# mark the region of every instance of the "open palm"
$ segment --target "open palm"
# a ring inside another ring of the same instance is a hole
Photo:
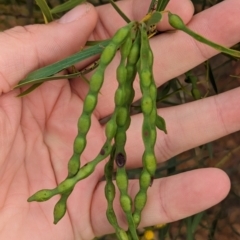
[[[72,144],[77,132],[76,125],[88,87],[86,83],[77,79],[70,81],[62,80],[45,83],[32,93],[23,98],[16,98],[18,90],[11,91],[14,85],[30,71],[63,58],[79,50],[88,39],[103,39],[113,35],[117,28],[125,24],[109,5],[98,8],[99,19],[95,9],[87,4],[76,8],[61,21],[52,23],[46,26],[42,25],[29,26],[24,28],[17,27],[0,34],[0,42],[2,49],[0,60],[0,135],[0,239],[44,240],[91,239],[96,236],[108,233],[113,231],[105,216],[106,202],[104,195],[104,182],[100,182],[103,175],[104,162],[98,166],[94,173],[76,186],[68,202],[68,210],[65,217],[56,225],[53,224],[52,210],[59,196],[43,203],[27,203],[27,198],[41,188],[53,188],[67,176],[67,163],[72,153]],[[239,88],[215,97],[176,107],[160,110],[166,120],[168,129],[168,135],[159,132],[156,149],[157,158],[160,162],[188,149],[218,138],[240,129],[239,108],[236,103],[240,100]],[[173,221],[193,214],[214,205],[225,197],[229,189],[229,179],[222,171],[215,169],[201,169],[155,181],[149,192],[149,200],[143,212],[142,226]],[[153,39],[151,43],[155,53],[155,75],[159,86],[172,77],[179,75],[215,54],[214,50],[198,44],[182,33],[176,32],[163,34]],[[98,121],[112,113],[113,107],[113,97],[116,84],[114,71],[119,60],[115,59],[107,71],[105,82],[100,94],[97,108],[93,115],[91,129],[87,137],[88,143],[81,160],[83,164],[93,159],[99,151],[105,140],[104,128]],[[221,21],[225,12],[224,22],[228,21],[228,12],[237,19],[240,5],[239,0],[228,0],[209,10],[195,16],[190,22],[190,26],[200,30],[207,18],[209,26],[226,25]],[[141,115],[137,115],[132,118],[132,125],[129,130],[127,148],[129,162],[127,163],[129,168],[141,166],[141,157],[143,146],[141,139]],[[239,19],[227,29],[209,31],[202,28],[202,33],[216,41],[226,45],[232,45],[240,40],[240,35],[234,31],[240,27]],[[146,1],[121,1],[121,8],[132,18],[140,19],[148,9]],[[189,1],[182,1],[172,0],[169,6],[170,10],[179,14],[187,22],[191,20],[193,10]],[[118,204],[116,202],[116,210],[120,223],[124,227],[126,223]],[[131,181],[129,190],[131,195],[136,194],[138,187],[137,181]],[[165,30],[170,27],[164,20],[159,29]],[[136,84],[136,98],[140,97],[140,91]],[[66,23],[74,14],[77,20]],[[204,127],[205,131],[197,135],[198,129]],[[132,9],[133,4],[139,4],[137,10]],[[231,39],[226,38],[233,35]]]

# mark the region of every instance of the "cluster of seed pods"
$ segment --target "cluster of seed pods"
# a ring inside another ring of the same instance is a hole
[[[160,116],[157,116],[156,99],[157,89],[153,77],[152,67],[153,65],[153,55],[149,43],[146,24],[143,22],[130,22],[129,24],[119,29],[113,37],[111,41],[101,54],[98,67],[90,79],[89,90],[84,102],[82,113],[78,121],[78,133],[74,141],[73,150],[73,154],[68,163],[68,177],[54,189],[44,189],[39,191],[29,198],[28,201],[45,201],[58,193],[62,196],[55,206],[54,211],[54,223],[57,223],[64,215],[66,211],[66,202],[74,187],[77,182],[91,174],[94,170],[97,164],[109,156],[108,162],[105,167],[105,176],[106,180],[105,193],[108,204],[106,213],[109,221],[115,229],[116,234],[119,239],[139,239],[136,231],[141,219],[141,213],[147,201],[147,188],[151,186],[157,165],[154,149],[156,138],[156,128],[162,126],[163,120]],[[86,137],[91,125],[91,116],[96,106],[98,99],[98,95],[104,80],[105,69],[110,63],[118,50],[120,51],[121,59],[116,71],[118,87],[115,93],[115,108],[110,120],[106,123],[105,130],[106,140],[99,153],[92,161],[81,167],[81,156],[86,146]],[[133,201],[128,193],[128,177],[125,166],[127,159],[127,155],[125,148],[127,135],[126,134],[131,122],[130,109],[132,103],[134,99],[134,92],[133,83],[138,73],[140,80],[140,86],[142,94],[141,107],[144,118],[142,126],[142,136],[145,148],[143,154],[143,168],[140,178],[140,189]],[[118,224],[114,210],[113,203],[115,196],[115,186],[113,182],[114,162],[116,163],[116,184],[120,193],[120,204],[126,216],[129,228],[128,231],[124,231]]]
[[[136,22],[133,21],[128,24],[117,31],[103,51],[99,61],[99,65],[90,80],[88,93],[84,101],[83,110],[78,122],[78,133],[74,141],[73,152],[68,164],[68,177],[63,181],[54,189],[44,189],[39,191],[30,197],[27,201],[46,201],[55,195],[60,194],[61,198],[56,204],[54,210],[54,223],[57,223],[64,215],[66,211],[66,203],[77,182],[89,176],[100,162],[108,157],[109,158],[104,170],[106,182],[105,189],[105,193],[107,204],[106,214],[109,222],[114,228],[118,239],[139,239],[136,230],[141,220],[141,213],[147,201],[147,190],[152,185],[155,172],[157,167],[157,163],[154,148],[156,140],[157,128],[166,133],[165,122],[163,118],[157,114],[156,100],[157,94],[157,89],[153,75],[153,53],[150,47],[148,34],[149,30],[149,26],[146,21]],[[97,104],[100,90],[104,80],[104,75],[107,67],[113,59],[119,49],[121,57],[116,72],[118,87],[115,93],[115,108],[111,117],[105,127],[105,132],[106,140],[99,153],[94,159],[81,167],[81,156],[87,144],[86,137],[91,125],[91,116]],[[142,131],[142,136],[144,147],[142,158],[142,170],[139,180],[140,189],[133,200],[128,192],[128,176],[126,170],[127,154],[125,150],[127,131],[130,125],[131,119],[130,107],[134,99],[134,92],[133,83],[138,73],[140,81],[140,87],[142,95],[141,102],[141,108],[143,116]],[[120,204],[126,216],[128,227],[127,231],[123,230],[119,225],[114,211],[113,204],[115,197],[115,187],[114,180],[116,180],[116,184],[120,193]],[[204,42],[206,39],[188,29],[177,15],[169,13],[169,23],[175,28],[184,31],[198,40]],[[229,50],[211,42],[211,46],[224,52]],[[114,177],[114,162],[116,165],[116,179]]]

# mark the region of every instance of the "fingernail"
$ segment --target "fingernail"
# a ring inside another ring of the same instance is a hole
[[[77,20],[81,18],[88,13],[91,7],[91,5],[87,3],[84,3],[76,7],[68,12],[58,20],[59,23],[63,23],[63,24],[72,22]]]

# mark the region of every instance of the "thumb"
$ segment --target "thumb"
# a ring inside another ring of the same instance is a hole
[[[16,27],[0,33],[0,44],[1,48],[0,61],[0,94],[8,92],[16,85],[18,81],[24,78],[29,72],[62,59],[80,50],[85,44],[89,36],[95,27],[97,19],[97,14],[93,6],[89,3],[85,3],[78,6],[64,15],[61,19],[45,25],[36,24],[23,27]]]

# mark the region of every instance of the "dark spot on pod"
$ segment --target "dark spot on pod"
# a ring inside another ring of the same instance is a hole
[[[104,155],[105,154],[105,150],[102,148],[100,152],[100,155]]]
[[[150,188],[152,186],[154,179],[154,177],[151,177],[151,180],[149,186]]]
[[[148,137],[149,136],[149,132],[148,131],[144,131],[144,133],[143,133],[145,137]]]
[[[121,168],[122,166],[123,168],[126,162],[126,159],[124,155],[121,153],[117,153],[115,158],[116,164],[117,166]]]

